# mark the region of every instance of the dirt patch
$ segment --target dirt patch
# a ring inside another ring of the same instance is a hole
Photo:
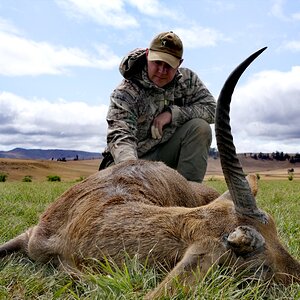
[[[60,176],[62,181],[69,181],[78,180],[79,178],[86,177],[97,171],[99,166],[100,160],[87,160],[69,161],[65,162],[48,160],[33,160],[11,159],[0,159],[0,173],[7,174],[7,181],[21,181],[26,176],[31,176],[33,181],[46,181],[48,175],[56,175]]]
[[[97,171],[100,163],[100,159],[88,160],[69,161],[65,162],[48,160],[33,160],[11,159],[0,159],[0,173],[7,174],[7,181],[21,181],[26,176],[31,176],[33,181],[46,181],[48,175],[56,175],[60,176],[62,181],[74,181],[88,176]],[[263,179],[288,179],[288,169],[293,167],[294,171],[293,179],[300,180],[300,168],[299,163],[292,164],[287,161],[285,162],[255,160],[249,157],[240,156],[240,160],[246,174],[247,173],[256,173]],[[209,179],[213,177],[219,178],[223,177],[220,161],[221,160],[209,158],[206,179]]]
[[[240,154],[239,159],[242,165],[243,169],[246,174],[250,173],[254,173],[259,175],[261,179],[288,179],[289,174],[288,169],[294,168],[293,179],[300,180],[300,164],[298,163],[292,164],[288,161],[263,160],[256,160],[250,157],[246,157]],[[219,177],[223,177],[220,161],[219,159],[211,159],[210,157],[208,164],[208,169],[206,174],[206,178],[213,176]]]

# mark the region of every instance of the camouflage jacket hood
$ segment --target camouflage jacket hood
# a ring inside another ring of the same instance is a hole
[[[147,68],[146,49],[135,49],[122,59],[119,69],[124,78],[117,88],[112,92],[109,110],[107,115],[108,131],[107,137],[108,149],[111,153],[116,163],[130,159],[136,159],[142,156],[155,147],[162,143],[166,142],[174,133],[176,129],[189,120],[195,118],[201,118],[205,120],[209,123],[213,123],[216,103],[214,98],[196,74],[187,68],[179,68],[173,80],[163,88],[156,86],[148,77]],[[172,123],[164,127],[163,135],[161,140],[156,140],[151,137],[151,125],[154,118],[167,108],[172,112]]]
[[[144,67],[146,63],[146,50],[144,49],[136,49],[132,51],[129,54],[123,58],[120,64],[119,69],[120,72],[122,76],[126,79],[130,79],[135,75],[137,76]]]

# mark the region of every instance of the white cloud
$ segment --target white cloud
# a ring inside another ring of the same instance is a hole
[[[106,105],[96,106],[90,106],[82,102],[66,102],[63,100],[59,100],[53,103],[43,99],[26,99],[5,91],[0,94],[0,121],[1,125],[0,130],[1,146],[9,145],[9,149],[14,147],[35,148],[53,148],[70,149],[92,151],[102,151],[105,146],[107,125],[105,120],[108,107]]]
[[[124,6],[124,1],[122,0],[63,0],[56,0],[56,2],[64,8],[66,12],[73,16],[80,17],[87,17],[91,19],[95,22],[99,24],[107,26],[111,26],[120,29],[124,29],[130,27],[138,27],[139,25],[137,20],[132,16],[125,11]]]
[[[290,51],[295,52],[299,52],[300,50],[300,40],[294,40],[292,41],[284,42],[280,48],[281,49],[289,50]]]
[[[293,12],[292,17],[295,21],[300,21],[300,12],[296,12],[298,13],[294,13]]]
[[[186,49],[187,48],[200,48],[205,47],[216,46],[217,42],[221,40],[225,40],[225,39],[221,33],[216,30],[211,28],[207,28],[195,25],[187,29],[185,28],[178,28],[174,29],[174,32],[179,35]]]
[[[140,13],[156,18],[160,18],[164,16],[165,16],[172,19],[176,19],[180,18],[180,16],[177,11],[170,9],[170,7],[164,6],[160,1],[156,0],[142,0],[144,1],[138,0],[127,0],[128,3],[138,9]]]
[[[286,0],[273,0],[273,3],[270,12],[270,14],[279,19],[283,21],[299,21],[300,19],[300,12],[295,12],[289,15],[290,14],[285,13],[284,8],[286,4]]]
[[[66,73],[68,68],[73,67],[87,67],[103,69],[113,68],[119,65],[120,58],[113,53],[104,45],[97,45],[97,55],[92,55],[77,48],[70,48],[59,46],[55,46],[45,42],[38,42],[26,39],[20,36],[2,31],[0,26],[0,74],[10,76],[32,75],[51,74],[57,74]]]
[[[241,152],[245,152],[250,150],[258,152],[260,151],[264,152],[269,151],[271,146],[274,151],[285,151],[300,152],[299,146],[300,142],[300,121],[299,117],[300,113],[300,66],[295,66],[289,72],[271,71],[267,71],[261,72],[253,76],[245,85],[237,87],[234,93],[231,108],[231,120],[233,131],[233,135],[236,142],[237,149]]]
[[[236,7],[236,3],[230,1],[214,0],[206,0],[204,5],[206,6],[206,10],[207,9],[212,13],[220,12],[224,13],[226,11],[233,11]]]
[[[78,18],[88,18],[101,25],[113,27],[119,29],[135,28],[140,27],[140,23],[136,17],[126,11],[132,6],[137,9],[140,14],[156,18],[167,17],[173,19],[178,19],[179,15],[176,11],[171,9],[158,0],[109,0],[111,1],[103,0],[55,0],[70,16]]]
[[[4,32],[16,34],[20,33],[19,29],[14,26],[10,21],[0,17],[0,33],[1,31]]]
[[[273,2],[270,13],[274,16],[280,19],[285,20],[287,19],[283,11],[283,7],[285,0],[273,0]]]

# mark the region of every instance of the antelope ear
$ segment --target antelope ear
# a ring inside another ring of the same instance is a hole
[[[257,175],[253,174],[248,174],[246,177],[246,178],[248,182],[252,193],[254,197],[256,197],[258,190],[258,180]]]
[[[243,256],[260,252],[264,249],[265,241],[264,237],[254,228],[249,226],[238,226],[235,230],[228,235],[227,240],[227,247],[233,251],[238,256]]]

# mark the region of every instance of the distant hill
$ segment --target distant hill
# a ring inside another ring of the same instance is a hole
[[[57,175],[61,177],[62,181],[76,181],[80,178],[85,178],[98,171],[98,169],[101,159],[89,159],[69,160],[65,162],[54,160],[22,159],[0,158],[0,174],[4,174],[7,175],[7,181],[22,181],[25,176],[31,176],[33,181],[46,181],[48,175]],[[291,166],[290,162],[286,161],[255,160],[249,156],[247,158],[243,154],[239,158],[246,174],[250,173],[255,174],[259,174],[260,179],[271,180],[276,179],[280,179],[288,180],[289,175],[288,170]],[[205,180],[210,181],[217,179],[223,178],[223,175],[220,160],[219,158],[215,159],[210,157],[208,160],[208,166]],[[292,166],[294,170],[292,179],[300,181],[300,166],[296,164]]]
[[[101,153],[72,150],[52,149],[46,149],[48,150],[40,149],[32,149],[17,148],[7,151],[0,151],[0,158],[28,159],[52,160],[74,160],[93,159],[97,159],[102,158]]]

